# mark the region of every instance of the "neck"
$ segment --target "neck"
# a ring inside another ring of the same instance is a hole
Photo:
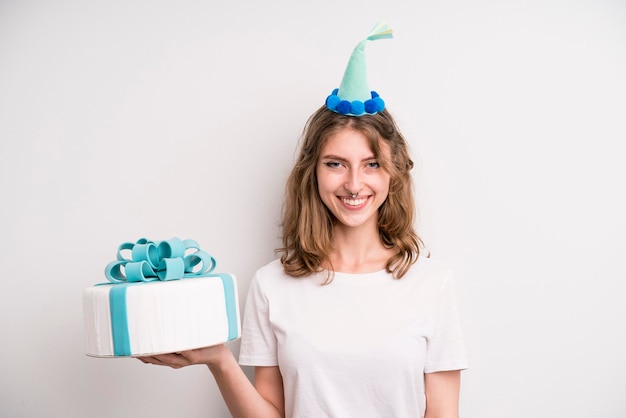
[[[384,247],[380,239],[379,233],[376,225],[369,227],[352,228],[341,225],[336,225],[334,230],[333,241],[333,251],[330,256],[330,260],[335,271],[349,273],[365,273],[378,271],[384,269],[389,258],[394,254],[393,250]]]

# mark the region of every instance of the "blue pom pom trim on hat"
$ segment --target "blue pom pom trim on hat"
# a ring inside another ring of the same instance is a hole
[[[338,89],[334,89],[331,94],[326,98],[326,107],[330,110],[340,114],[354,116],[360,116],[366,114],[374,114],[380,112],[386,107],[384,102],[377,92],[371,90],[371,99],[369,99],[364,102],[356,100],[351,102],[350,101],[342,100],[338,95]]]

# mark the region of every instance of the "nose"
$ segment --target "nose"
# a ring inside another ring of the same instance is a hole
[[[347,192],[351,194],[355,194],[362,190],[363,186],[360,170],[354,168],[350,168],[346,173],[346,180],[344,186]]]

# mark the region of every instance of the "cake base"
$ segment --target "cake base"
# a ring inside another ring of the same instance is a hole
[[[86,342],[86,354],[93,357],[138,357],[183,351],[216,345],[240,338],[240,319],[237,288],[235,277],[229,274],[216,274],[209,277],[190,278],[179,280],[97,285],[83,290],[83,311]]]

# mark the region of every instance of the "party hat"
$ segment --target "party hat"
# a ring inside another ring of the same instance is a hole
[[[391,38],[393,37],[393,31],[389,29],[386,23],[381,21],[377,23],[367,36],[366,38],[359,42],[353,51],[349,61],[339,88],[334,90],[326,99],[326,105],[329,110],[345,115],[356,116],[367,114],[374,114],[381,111],[385,108],[385,103],[376,92],[370,90],[367,80],[367,70],[365,56],[365,47],[368,41]]]

